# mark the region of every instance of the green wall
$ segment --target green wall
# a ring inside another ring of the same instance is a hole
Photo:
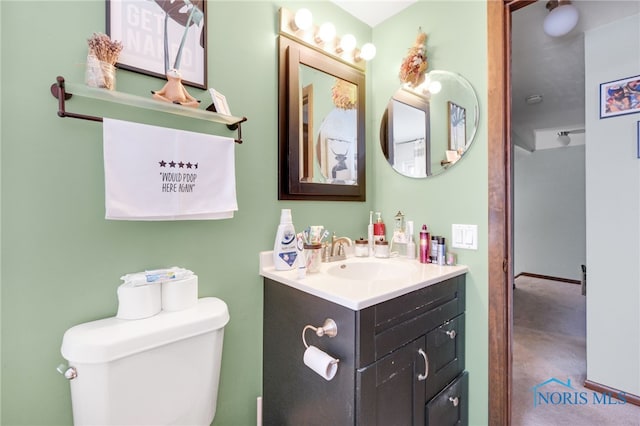
[[[374,90],[372,94],[373,108],[369,110],[371,143],[367,158],[373,162],[373,197],[376,208],[381,209],[388,223],[399,209],[404,213],[407,220],[414,220],[416,232],[424,222],[433,234],[440,235],[451,241],[451,224],[478,224],[479,242],[477,251],[453,249],[458,255],[458,262],[469,266],[470,271],[467,275],[466,328],[466,366],[470,374],[470,424],[486,424],[488,413],[487,389],[488,385],[488,199],[487,116],[486,3],[477,1],[442,1],[422,0],[395,16],[375,27],[373,41],[378,50],[373,65]],[[413,179],[398,174],[387,164],[378,144],[380,120],[389,99],[399,87],[398,73],[402,59],[415,40],[419,26],[427,35],[428,70],[440,69],[459,73],[470,82],[479,97],[480,109],[480,126],[474,142],[465,155],[455,166],[443,174],[425,179]]]
[[[76,324],[115,315],[117,307],[116,289],[123,273],[171,265],[189,268],[199,275],[200,296],[215,296],[227,301],[232,319],[226,328],[216,425],[255,425],[255,398],[261,394],[262,291],[258,268],[258,251],[271,249],[281,208],[291,208],[297,228],[320,223],[339,234],[355,237],[365,233],[369,210],[381,210],[389,226],[397,209],[418,223],[426,222],[434,231],[450,237],[450,223],[478,223],[480,230],[480,251],[460,253],[460,261],[470,266],[467,312],[467,365],[471,375],[471,418],[474,425],[487,423],[487,308],[486,227],[487,195],[486,120],[482,114],[486,99],[486,25],[484,2],[421,2],[373,30],[329,2],[213,1],[208,2],[208,83],[226,96],[233,114],[250,118],[243,126],[244,144],[236,146],[236,167],[239,210],[231,221],[124,222],[104,220],[104,190],[101,124],[56,117],[56,102],[48,90],[58,74],[77,84],[83,81],[86,40],[93,32],[105,32],[105,9],[103,1],[0,1],[0,75],[2,222],[1,306],[2,324],[2,425],[72,424],[68,383],[54,369],[63,359],[59,352],[63,331]],[[362,203],[340,202],[281,202],[277,200],[277,11],[282,4],[293,9],[306,5],[313,11],[316,22],[334,21],[339,33],[353,32],[360,43],[372,38],[378,47],[378,56],[368,68],[367,202]],[[396,174],[383,160],[378,147],[378,124],[385,104],[397,85],[397,68],[419,25],[427,32],[430,68],[451,69],[468,77],[481,99],[481,129],[468,155],[447,174],[427,180],[412,180]],[[67,109],[233,136],[225,127],[73,99]],[[162,80],[119,69],[116,89],[144,96],[163,85]],[[190,93],[207,103],[208,93],[189,88]],[[460,27],[472,32],[478,37],[460,37]]]

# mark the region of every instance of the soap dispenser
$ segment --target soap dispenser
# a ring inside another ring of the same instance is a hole
[[[382,220],[381,216],[381,212],[376,212],[377,218],[373,228],[374,230],[374,237],[375,241],[386,241],[386,230],[384,222]]]

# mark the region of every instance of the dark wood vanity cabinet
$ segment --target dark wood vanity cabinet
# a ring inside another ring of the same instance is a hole
[[[263,424],[268,425],[388,425],[464,425],[468,423],[468,374],[464,372],[465,342],[465,276],[461,275],[361,310],[353,310],[265,278],[264,298],[263,385]],[[326,318],[332,318],[337,323],[337,337],[318,337],[311,331],[306,331],[306,341],[340,360],[337,375],[329,382],[303,364],[305,348],[301,338],[304,325],[320,326]]]

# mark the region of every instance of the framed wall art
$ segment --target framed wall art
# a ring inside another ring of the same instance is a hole
[[[637,157],[640,158],[640,121],[638,121],[637,124]]]
[[[607,82],[600,84],[600,119],[604,118],[640,112],[640,75]]]
[[[118,60],[117,67],[165,79],[167,70],[176,69],[180,72],[184,84],[204,89],[207,87],[206,13],[206,0],[106,0],[107,32],[111,39],[122,42],[123,48]]]

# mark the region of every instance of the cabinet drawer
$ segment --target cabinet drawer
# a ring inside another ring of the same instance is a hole
[[[465,360],[465,315],[462,314],[457,317],[445,323],[428,333],[426,337],[426,353],[428,360],[428,376],[426,382],[426,400],[432,398],[437,392],[448,384],[464,370]]]
[[[358,366],[363,367],[382,358],[400,347],[412,341],[464,312],[465,306],[465,277],[462,275],[424,288],[366,309],[360,312],[359,320],[360,324],[359,345],[360,349]]]
[[[464,372],[439,393],[431,400],[426,404],[426,426],[466,426],[468,423],[468,373]]]

